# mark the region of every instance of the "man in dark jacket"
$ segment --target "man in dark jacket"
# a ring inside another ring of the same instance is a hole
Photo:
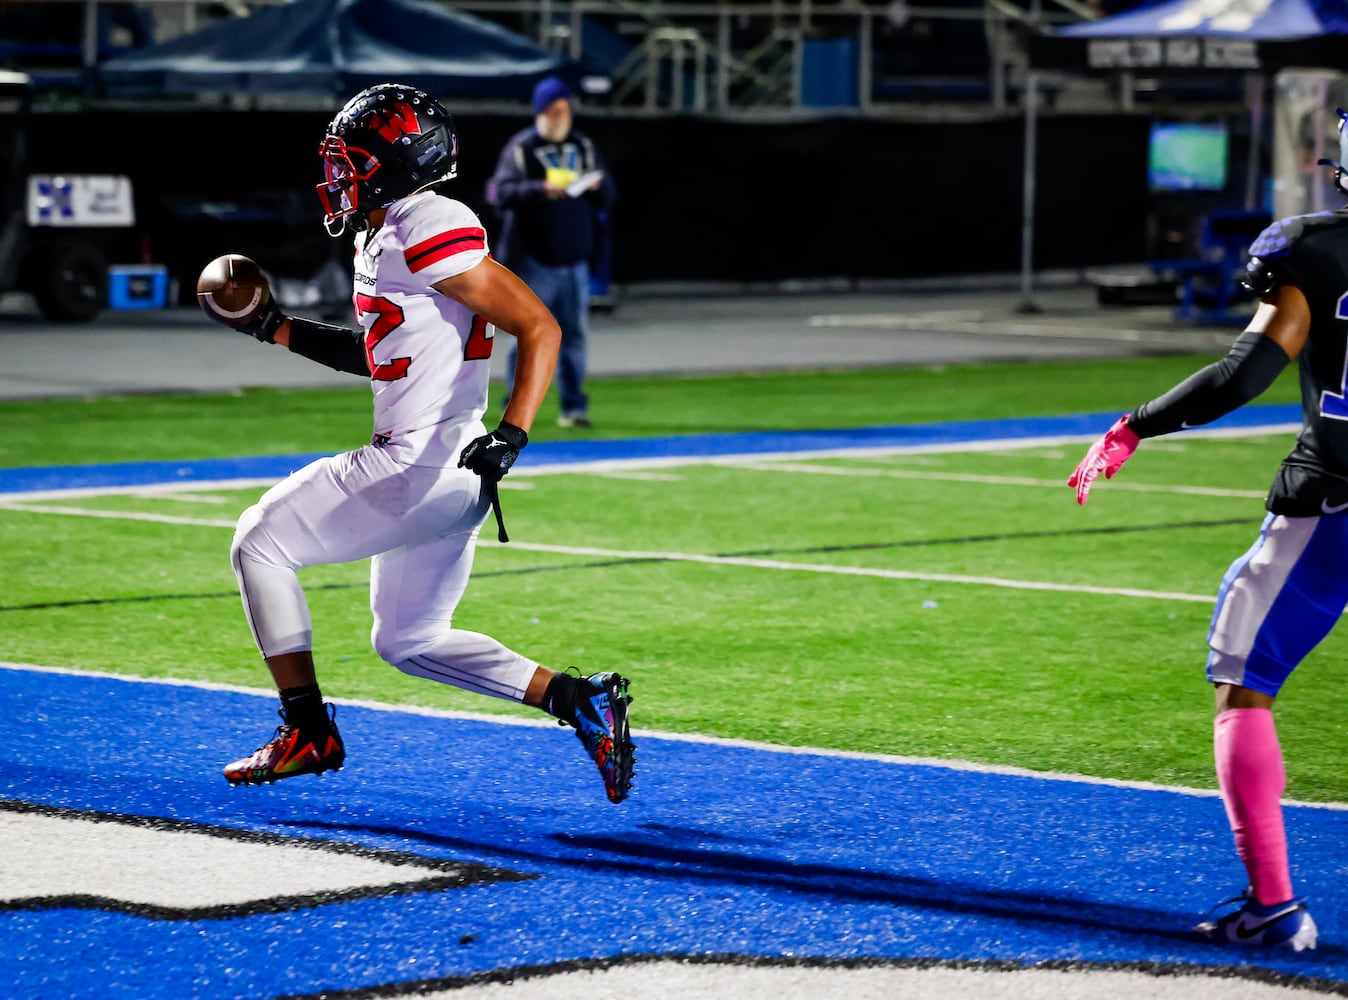
[[[586,367],[586,324],[589,302],[590,262],[601,248],[603,215],[611,208],[616,190],[593,143],[573,127],[572,91],[556,76],[541,80],[533,92],[534,125],[512,136],[502,151],[494,174],[487,186],[487,200],[502,213],[502,230],[496,241],[504,263],[522,277],[557,319],[563,333],[556,378],[560,399],[560,427],[591,427],[584,383]],[[506,399],[513,388],[515,353],[513,342],[507,356]]]

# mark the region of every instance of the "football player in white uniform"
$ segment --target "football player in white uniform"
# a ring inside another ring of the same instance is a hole
[[[560,338],[558,323],[522,281],[491,259],[483,226],[470,209],[433,188],[456,174],[457,140],[449,113],[428,95],[409,86],[384,84],[355,95],[334,118],[319,149],[327,175],[318,189],[330,235],[355,231],[354,298],[359,332],[283,315],[273,300],[243,320],[216,317],[259,339],[369,380],[374,396],[374,437],[369,445],[311,463],[271,489],[239,519],[231,554],[248,622],[280,693],[282,724],[267,744],[223,769],[229,782],[254,784],[342,767],[345,755],[332,704],[324,704],[314,669],[310,614],[295,572],[301,567],[371,558],[372,643],[379,656],[402,671],[479,693],[536,706],[572,726],[602,775],[608,799],[620,803],[630,790],[634,753],[627,721],[628,681],[613,671],[586,676],[549,669],[482,634],[452,627],[452,615],[467,585],[479,529],[496,501],[496,484],[518,457],[553,374]],[[490,357],[497,328],[513,333],[518,343],[517,381],[508,406],[494,431],[485,428]]]

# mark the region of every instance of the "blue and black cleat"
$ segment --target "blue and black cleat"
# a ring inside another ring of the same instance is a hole
[[[1217,905],[1208,920],[1194,927],[1194,934],[1201,940],[1219,944],[1233,944],[1254,948],[1284,948],[1299,952],[1317,947],[1317,929],[1304,900],[1295,898],[1282,903],[1266,906],[1258,903],[1248,888],[1243,894]],[[1232,909],[1225,909],[1237,903],[1242,904]]]
[[[635,758],[635,747],[630,738],[627,707],[632,699],[628,692],[628,680],[614,672],[602,672],[581,679],[574,718],[562,722],[574,726],[587,753],[600,771],[608,799],[615,804],[624,801],[631,788]]]

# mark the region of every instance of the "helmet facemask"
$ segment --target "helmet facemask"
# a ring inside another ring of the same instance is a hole
[[[369,180],[379,168],[379,161],[363,149],[348,147],[341,137],[328,135],[321,144],[318,152],[324,163],[325,181],[315,187],[325,212],[324,224],[330,235],[337,236],[349,228],[357,232],[367,228],[367,207],[362,206],[361,191],[364,182]],[[365,168],[363,172],[354,165],[351,156],[354,152]]]
[[[1339,107],[1335,112],[1338,117],[1339,159],[1335,160],[1324,158],[1318,160],[1316,165],[1334,167],[1333,182],[1336,188],[1341,194],[1348,195],[1348,185],[1345,185],[1345,173],[1348,169],[1348,137],[1348,131],[1344,131],[1348,123],[1348,112]]]

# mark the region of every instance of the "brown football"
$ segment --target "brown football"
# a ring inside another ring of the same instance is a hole
[[[229,326],[246,325],[270,296],[268,281],[260,266],[250,258],[236,254],[226,254],[213,260],[202,270],[197,283],[197,297],[202,308],[212,319]]]

